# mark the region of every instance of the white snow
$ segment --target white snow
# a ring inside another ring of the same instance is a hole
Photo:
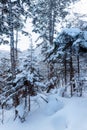
[[[87,0],[78,0],[78,2],[76,4],[72,5],[72,12],[75,13],[85,14],[83,15],[87,14]]]
[[[86,48],[87,50],[87,42],[82,42],[84,43],[80,43],[82,47]]]
[[[4,44],[0,45],[0,51],[10,51],[10,46],[8,45],[2,45]]]
[[[81,31],[79,28],[65,28],[63,31],[69,35],[73,37],[77,36]]]
[[[84,39],[87,40],[87,31],[84,31]]]
[[[4,122],[3,124],[1,123],[2,119],[2,111],[0,108],[0,130],[87,130],[87,97],[84,96],[86,96],[84,93],[83,97],[71,97],[73,98],[65,97],[61,97],[63,91],[64,91],[63,87],[61,90],[57,91],[54,93],[44,95],[44,94],[36,96],[31,98],[32,104],[32,109],[30,113],[29,113],[25,122],[23,123],[20,122],[19,118],[17,118],[14,122],[14,115],[15,111],[14,109],[8,110],[4,110]],[[70,35],[73,37],[80,33],[80,29],[73,28],[71,29],[66,29],[65,31]],[[20,115],[23,115],[23,110],[22,106],[18,106],[17,110],[18,110]],[[22,39],[22,43],[23,43],[22,47],[27,45],[24,43],[30,42],[28,37],[27,42],[26,39]],[[41,55],[39,49],[37,48],[38,51],[35,52],[35,56],[37,52],[38,54],[38,59],[40,62]],[[29,52],[28,51],[26,55],[24,52],[22,56],[20,53],[22,59],[23,56],[26,60],[26,58]],[[23,76],[24,72],[21,74],[19,74],[16,80],[21,77]],[[84,35],[84,39],[87,40],[87,32],[85,32]],[[87,42],[84,42],[83,44],[87,49]],[[42,99],[41,96],[48,101],[48,103],[44,102],[46,101]],[[79,39],[73,44],[75,44],[81,41]],[[39,83],[39,86],[45,86],[41,83]],[[2,52],[4,53],[0,55],[3,55],[5,58],[5,52]],[[21,62],[21,69],[23,68],[22,61]],[[28,72],[28,77],[32,77],[31,76]],[[85,1],[86,3],[86,0],[82,0]],[[35,42],[35,41],[36,40],[32,41]],[[79,10],[81,9],[80,7]],[[16,0],[12,0],[14,1]],[[30,29],[29,27],[28,29]],[[40,58],[39,56],[40,54]],[[85,5],[86,7],[86,4]],[[87,9],[86,10],[87,12]],[[38,82],[37,83],[38,85]]]
[[[38,100],[40,101],[38,102],[42,104],[34,111],[30,112],[29,116],[28,116],[26,121],[23,123],[21,123],[19,119],[16,119],[16,121],[13,121],[14,110],[8,111],[5,110],[5,113],[4,124],[1,124],[0,122],[0,130],[87,130],[87,97],[79,97],[67,98],[63,98],[59,96],[57,95],[59,94],[48,94],[48,103],[47,103],[41,99],[42,100]],[[1,111],[0,113],[1,115]]]

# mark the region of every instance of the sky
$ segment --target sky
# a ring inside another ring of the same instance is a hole
[[[71,11],[70,11],[73,16],[73,13],[76,13],[85,14],[83,15],[87,14],[87,0],[80,0],[80,1],[75,4],[76,5],[71,5],[70,9],[71,7]],[[29,47],[31,43],[31,39],[28,38],[30,37],[25,36],[20,33],[19,36],[19,41],[18,48],[22,51],[27,50]],[[30,19],[29,18],[25,24],[25,29],[24,30],[29,32],[30,33],[32,37],[31,36],[33,44],[35,47],[37,43],[35,42],[38,37],[38,34],[36,34],[33,32],[32,31],[32,20]],[[10,50],[10,47],[7,45],[0,45],[0,49],[3,50]],[[86,22],[87,20],[87,18],[85,17],[84,18]]]
[[[33,27],[32,23],[32,19],[28,19],[25,24],[25,26],[24,30],[30,33],[31,37],[30,35],[30,39],[29,36],[25,36],[20,33],[19,43],[18,48],[22,49],[21,50],[21,51],[25,50],[29,48],[31,43],[32,42],[35,47],[37,43],[36,42],[37,39],[39,35],[33,32],[32,31]]]
[[[80,0],[75,5],[72,5],[70,6],[71,7],[70,12],[73,18],[73,14],[77,13],[76,14],[79,14],[82,15],[83,17],[80,18],[79,19],[84,20],[85,22],[87,21],[87,0]],[[84,16],[83,15],[84,15]]]
[[[87,0],[80,0],[80,1],[76,3],[76,4],[72,6],[72,11],[75,12],[82,14],[87,14]]]
[[[25,28],[23,30],[30,33],[31,34],[31,38],[27,37],[29,36],[24,36],[24,35],[20,33],[22,32],[19,32],[18,45],[18,49],[22,51],[23,51],[27,50],[30,46],[32,40],[32,42],[35,47],[37,43],[35,42],[37,39],[39,35],[33,32],[32,31],[32,27],[33,29],[32,25],[33,27],[31,19],[28,19],[25,24]],[[0,50],[3,50],[10,51],[10,46],[6,45],[0,45]]]

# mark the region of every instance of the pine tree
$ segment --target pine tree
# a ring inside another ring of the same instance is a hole
[[[53,45],[54,35],[56,31],[56,24],[59,23],[61,18],[63,18],[64,20],[64,18],[67,14],[68,13],[64,10],[71,2],[70,0],[66,1],[67,0],[60,0],[62,1],[58,0],[42,0],[38,1],[33,3],[35,4],[31,5],[31,9],[33,20],[34,28],[33,32],[34,31],[37,33],[38,32],[42,38],[47,40],[48,42],[49,40],[50,45]]]

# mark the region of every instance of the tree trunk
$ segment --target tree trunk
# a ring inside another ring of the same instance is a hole
[[[79,80],[80,72],[80,67],[79,56],[79,52],[77,55],[77,61],[78,73],[78,78]]]
[[[15,55],[16,63],[17,65],[18,53],[17,49],[18,47],[18,28],[16,31],[16,42],[15,42],[16,54],[15,53],[16,57]]]
[[[30,111],[30,94],[28,92],[28,111]]]
[[[10,34],[9,32],[10,38],[10,51],[11,61],[11,65],[12,79],[16,78],[15,77],[15,58],[14,45],[14,36],[13,23],[13,18],[12,9],[12,5],[11,0],[8,0],[9,16],[8,20],[9,18],[9,28]]]
[[[65,51],[64,62],[64,73],[65,85],[67,84],[67,60],[66,62],[67,55]]]
[[[53,11],[53,7],[52,3],[53,5],[52,1],[53,0],[51,0],[49,4],[49,41],[50,45],[53,45],[54,33],[54,28],[55,24],[54,26],[55,22],[55,14],[56,14],[54,10]]]
[[[72,55],[72,45],[70,48],[70,80],[71,92],[71,96],[73,96],[73,83],[72,83],[74,76],[73,64]]]
[[[3,30],[4,20],[3,22],[4,14],[3,10],[4,8],[4,4],[2,4],[2,10],[1,15],[0,28],[1,33]]]

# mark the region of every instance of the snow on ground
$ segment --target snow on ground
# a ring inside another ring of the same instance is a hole
[[[39,107],[34,111],[29,114],[25,122],[23,123],[21,123],[19,119],[16,119],[16,121],[13,121],[13,114],[14,110],[9,111],[5,111],[5,119],[4,124],[1,124],[0,122],[0,130],[87,130],[87,98],[85,97],[81,97],[63,98],[58,96],[58,94],[50,94],[47,99],[48,101],[48,103],[47,103],[43,100],[41,101],[43,101]]]

